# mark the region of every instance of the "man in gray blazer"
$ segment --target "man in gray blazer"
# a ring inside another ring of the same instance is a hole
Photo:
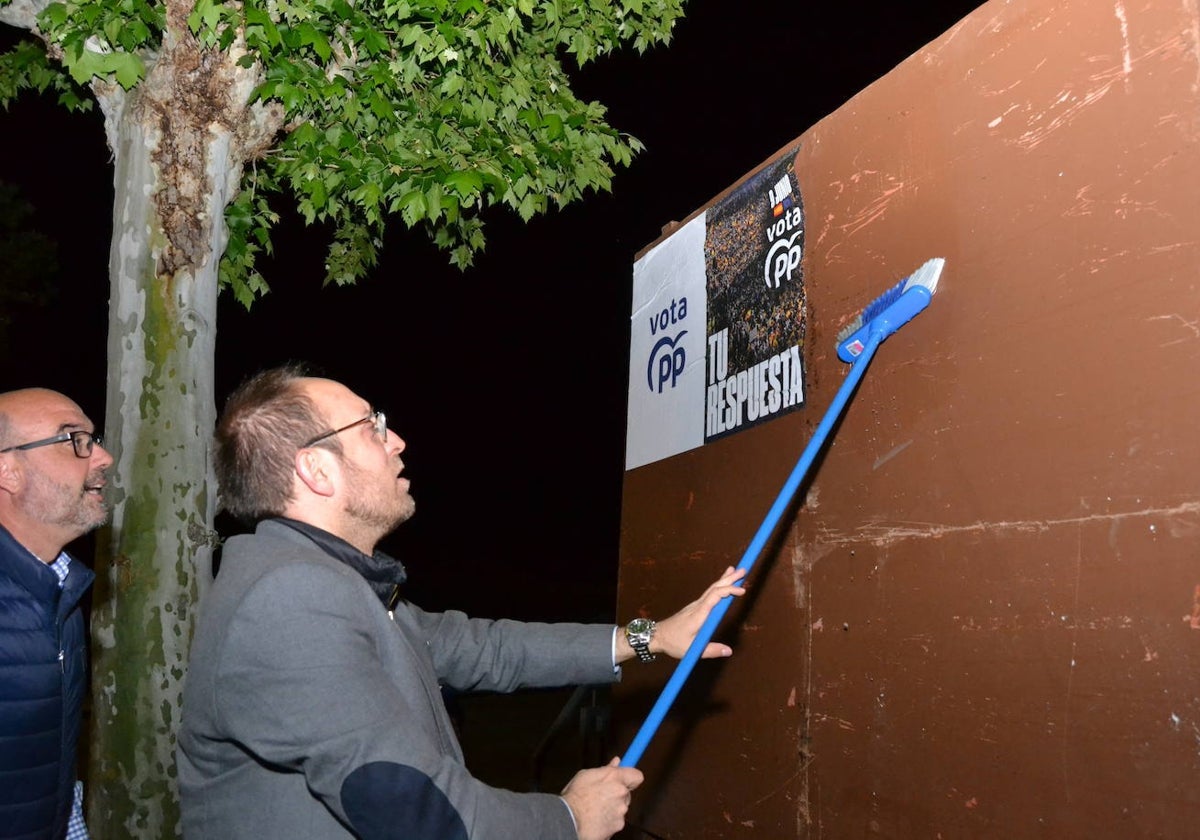
[[[347,840],[606,840],[622,828],[631,793],[643,780],[640,771],[615,765],[580,771],[559,796],[498,790],[471,777],[439,692],[442,683],[459,690],[510,691],[519,688],[616,681],[621,661],[661,652],[681,658],[713,606],[725,595],[740,595],[739,574],[729,568],[698,600],[656,625],[641,622],[622,633],[610,626],[473,620],[458,612],[428,613],[396,597],[404,568],[374,548],[379,540],[414,513],[401,456],[405,442],[388,429],[383,415],[339,382],[305,376],[296,368],[279,368],[254,376],[231,397],[216,430],[216,465],[223,505],[234,514],[259,523],[254,534],[231,538],[224,547],[220,573],[204,603],[186,678],[178,758],[185,840]],[[729,647],[712,642],[705,657],[729,656]]]

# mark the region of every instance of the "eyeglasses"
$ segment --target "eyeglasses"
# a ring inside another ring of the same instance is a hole
[[[302,444],[301,449],[310,447],[321,441],[363,424],[372,424],[374,433],[385,444],[387,440],[387,422],[385,414],[381,411],[372,411],[368,416],[339,428],[324,433]]]
[[[81,458],[91,458],[94,446],[102,444],[102,436],[92,432],[82,431],[73,431],[64,433],[48,438],[20,445],[13,446],[0,450],[0,454],[21,450],[27,450],[69,441],[72,443],[75,456]]]

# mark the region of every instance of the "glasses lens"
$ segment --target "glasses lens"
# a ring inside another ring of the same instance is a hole
[[[375,411],[373,418],[375,431],[382,441],[386,443],[387,437],[387,422],[385,414],[381,411]]]
[[[100,443],[100,437],[91,433],[85,432],[76,432],[71,435],[72,442],[74,449],[75,455],[80,458],[88,458],[92,453],[94,443]]]

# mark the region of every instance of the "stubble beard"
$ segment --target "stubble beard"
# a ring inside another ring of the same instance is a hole
[[[351,464],[346,464],[349,474],[349,494],[344,507],[345,512],[366,531],[376,534],[376,539],[386,536],[411,517],[415,511],[415,503],[411,496],[404,494],[402,498],[390,497],[383,493],[373,493],[366,472]]]
[[[25,497],[25,508],[32,518],[70,534],[69,539],[74,539],[87,533],[106,523],[109,517],[109,505],[103,495],[97,496],[87,491],[85,487],[94,486],[103,480],[104,472],[98,470],[89,473],[82,487],[75,488],[68,484],[56,482],[41,473],[30,473],[35,476]]]

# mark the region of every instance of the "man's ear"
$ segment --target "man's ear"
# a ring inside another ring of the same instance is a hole
[[[333,495],[336,488],[337,468],[334,454],[322,448],[306,448],[298,451],[295,456],[295,468],[298,478],[309,491],[319,496],[328,497]]]
[[[0,454],[0,491],[11,493],[16,493],[20,488],[23,482],[23,472],[16,462],[15,458]]]

